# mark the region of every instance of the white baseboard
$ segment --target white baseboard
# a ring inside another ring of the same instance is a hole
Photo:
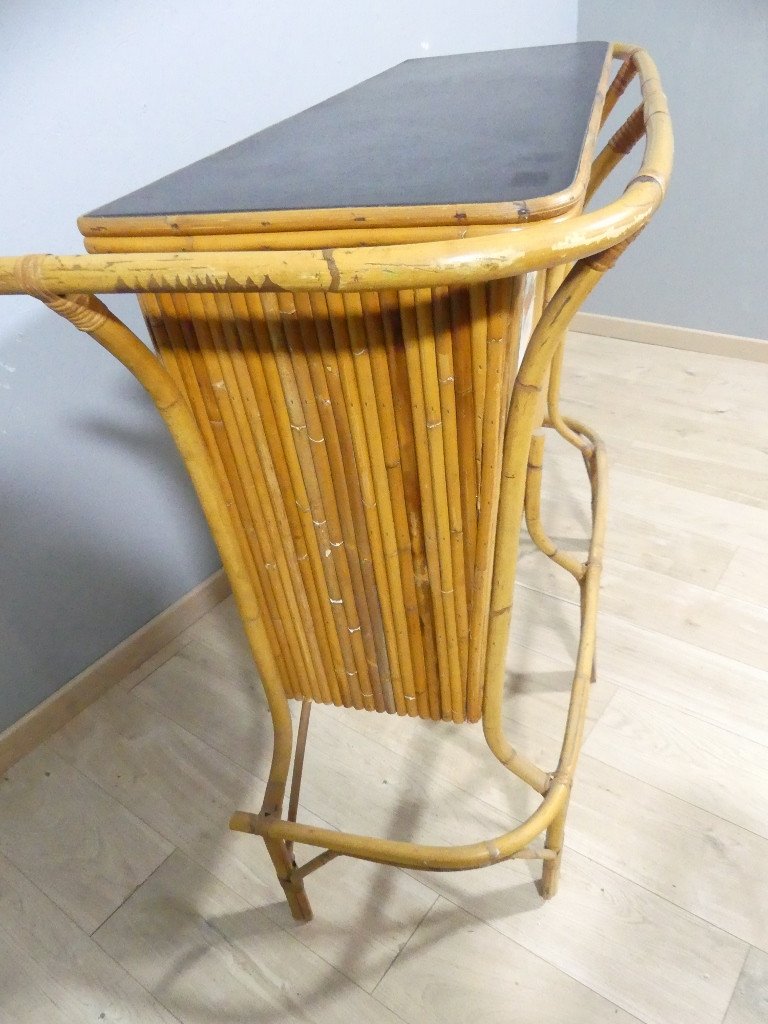
[[[571,329],[578,332],[703,353],[768,363],[768,340],[724,334],[605,315],[580,312],[575,315]]]
[[[223,570],[219,570],[131,635],[0,734],[0,773],[50,736],[114,685],[170,644],[198,619],[225,598],[230,592],[229,584]]]

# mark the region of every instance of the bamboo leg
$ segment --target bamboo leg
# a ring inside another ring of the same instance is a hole
[[[591,490],[591,503],[593,524],[595,519],[597,507],[597,469],[594,449],[583,453]],[[585,586],[582,581],[581,588],[580,600],[582,629],[586,620],[586,595]],[[596,664],[596,646],[592,653],[590,676],[590,681],[593,685],[597,681]]]
[[[264,838],[264,841],[289,905],[294,920],[309,922],[313,916],[312,910],[304,888],[303,876],[299,871],[293,853],[293,842]],[[301,710],[294,755],[287,820],[296,821],[306,745],[312,703],[304,700]]]
[[[304,701],[301,708],[293,765],[287,820],[296,822],[297,818],[299,799],[304,760],[312,702]],[[293,842],[286,844],[292,853]]]
[[[299,875],[296,863],[285,841],[264,838],[265,844],[276,871],[278,878],[283,889],[293,918],[298,921],[309,922],[313,917],[313,912],[304,888],[303,878]]]
[[[547,900],[552,898],[556,895],[558,887],[564,839],[565,822],[568,808],[568,797],[566,797],[562,807],[549,826],[546,833],[545,849],[552,852],[554,856],[544,860],[542,874],[540,890],[542,897]]]

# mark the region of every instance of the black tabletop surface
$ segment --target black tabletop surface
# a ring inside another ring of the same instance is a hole
[[[387,206],[522,202],[557,193],[573,185],[608,48],[606,41],[412,59],[250,137],[91,212],[91,218]]]

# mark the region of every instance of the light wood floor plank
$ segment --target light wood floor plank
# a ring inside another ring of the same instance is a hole
[[[716,589],[722,593],[763,606],[768,606],[768,553],[751,549],[747,547],[740,547],[719,581]]]
[[[81,1024],[85,1022],[119,1022],[123,1024],[174,1024],[175,1019],[66,915],[4,857],[0,854],[0,1019],[5,1024]]]
[[[623,507],[631,511],[641,508],[651,511],[655,520],[664,527],[682,534],[689,532],[726,543],[737,537],[739,543],[761,551],[768,551],[768,509],[755,507],[731,498],[693,492],[681,482],[667,482],[643,476],[615,464],[611,471],[610,495],[617,511]]]
[[[630,693],[619,690],[586,741],[584,752],[596,758],[759,835],[768,838],[768,748],[690,716]]]
[[[44,745],[9,769],[0,787],[0,851],[84,930],[92,933],[173,849],[161,836]]]
[[[607,612],[599,616],[598,637],[598,690],[605,683],[635,692],[768,746],[768,672],[703,649],[695,644],[664,635]],[[512,635],[545,656],[573,664],[578,639],[578,611],[574,605],[560,601],[534,590],[520,587],[516,590]],[[514,715],[514,703],[508,702],[508,713]]]
[[[667,1024],[672,1021],[688,1024],[720,1024],[743,961],[746,944],[679,909],[648,891],[570,849],[564,867],[563,881],[556,898],[543,904],[535,899],[526,883],[531,867],[514,861],[505,869],[476,872],[466,880],[447,874],[434,882],[440,893],[579,981],[649,1024]]]
[[[764,1024],[768,1017],[768,954],[754,949],[749,952],[741,975],[737,984],[731,1004],[723,1024]]]
[[[319,1024],[397,1024],[397,1018],[386,1008],[227,887],[177,851],[95,934],[96,941],[184,1024],[219,1024],[224,1021],[304,1021]],[[350,942],[349,956],[353,959],[357,953]]]
[[[696,916],[752,944],[768,951],[768,887],[757,864],[768,863],[768,840],[584,754],[581,760],[571,800],[567,832],[567,846],[659,895]],[[568,876],[569,863],[567,854],[564,870]]]
[[[629,1024],[636,1019],[566,976],[511,940],[444,900],[440,900],[416,932],[403,952],[377,988],[376,995],[410,1024],[463,1024],[467,1021],[504,1021],[508,1024],[529,1024],[534,1020],[543,1024],[571,1024],[575,1022]]]
[[[227,831],[228,816],[237,808],[258,808],[265,783],[135,698],[115,692],[85,712],[54,738],[57,751],[163,836],[252,905],[257,907],[368,991],[374,987],[436,897],[430,888],[404,874],[359,861],[339,861],[322,870],[322,885],[312,886],[316,920],[310,928],[293,923],[262,841],[251,836]],[[302,807],[302,820],[322,827],[329,824]],[[260,734],[255,724],[249,722],[252,738]],[[260,707],[259,713],[263,719],[267,709]]]

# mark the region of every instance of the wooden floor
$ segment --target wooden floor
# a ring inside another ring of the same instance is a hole
[[[7,773],[0,790],[0,1021],[4,1024],[83,1022],[234,1024],[257,1021],[554,1024],[757,1024],[768,1020],[768,621],[768,366],[575,334],[571,347],[563,405],[605,436],[611,458],[611,519],[602,600],[597,682],[571,809],[560,894],[545,906],[531,883],[539,868],[519,861],[471,873],[422,875],[338,859],[307,881],[317,919],[304,927],[292,923],[261,842],[225,828],[232,809],[258,809],[269,750],[268,716],[229,601],[225,602]],[[430,842],[463,842],[505,830],[532,806],[528,794],[485,753],[479,730],[314,708],[300,817],[305,821]],[[574,582],[527,545],[523,549],[509,657],[508,732],[520,750],[551,766],[567,696],[578,617]],[[581,463],[551,443],[545,476],[550,529],[562,542],[578,544],[587,523]]]

